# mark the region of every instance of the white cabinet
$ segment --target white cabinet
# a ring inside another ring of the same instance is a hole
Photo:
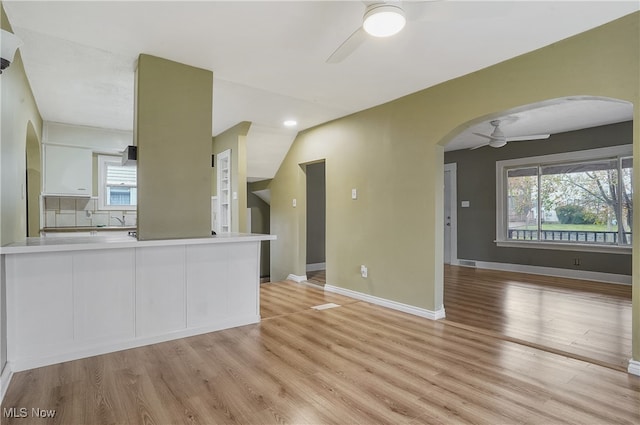
[[[164,334],[186,328],[185,303],[185,246],[159,246],[136,250],[136,335],[144,337]]]
[[[231,172],[231,150],[227,150],[217,154],[217,199],[218,203],[217,224],[218,228],[215,230],[219,233],[227,233],[232,231],[231,222],[232,197]]]
[[[172,241],[124,242],[120,248],[90,249],[90,238],[79,244],[50,244],[51,249],[64,247],[63,251],[2,254],[6,269],[7,358],[14,372],[69,360],[260,322],[259,289],[260,241],[275,239],[267,236],[257,238],[253,236],[248,240],[241,238],[202,238],[184,244]],[[120,245],[109,242],[96,242],[97,245]]]
[[[43,193],[46,195],[91,196],[92,192],[92,151],[89,149],[65,146],[51,145],[44,145],[44,188]]]
[[[8,340],[16,342],[7,346],[9,359],[14,358],[30,357],[35,353],[47,354],[73,343],[74,333],[72,258],[64,253],[38,253],[28,256],[23,256],[16,261],[7,260],[7,281],[19,279],[19,285],[7,285],[7,316],[14,308],[20,317],[12,326],[8,326]]]
[[[135,337],[134,320],[135,311],[134,306],[135,295],[134,288],[134,270],[135,254],[133,249],[116,249],[107,251],[91,250],[74,253],[72,273],[73,293],[74,343],[80,344],[131,339]]]

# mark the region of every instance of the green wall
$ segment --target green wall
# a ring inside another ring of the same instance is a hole
[[[137,155],[138,197],[137,217],[138,223],[138,239],[145,240],[202,237],[211,237],[211,145],[213,72],[144,54],[139,57],[136,75],[134,135],[138,149]]]
[[[251,209],[251,233],[270,234],[270,206],[259,197],[251,192],[252,184],[247,184],[247,208]],[[270,241],[261,241],[261,248],[260,271],[260,277],[267,277],[270,273]]]
[[[470,201],[470,208],[457,207],[458,227],[458,258],[482,261],[515,264],[520,264],[630,275],[632,271],[632,255],[574,251],[565,251],[498,247],[494,242],[496,235],[496,161],[621,145],[633,143],[633,122],[616,124],[557,134],[546,140],[509,143],[502,148],[496,149],[488,147],[472,150],[459,150],[445,153],[445,163],[457,163],[457,199]],[[578,256],[581,260],[581,266],[574,266],[573,262]]]
[[[232,232],[246,232],[246,228],[247,216],[246,212],[247,204],[247,176],[246,136],[252,123],[248,122],[242,122],[218,135],[212,139],[212,151],[216,155],[227,150],[231,150],[231,180],[232,192],[237,193],[237,199],[232,199],[232,215],[231,222]],[[212,189],[211,194],[215,197],[217,191],[216,168],[212,168]]]
[[[640,13],[635,13],[611,23],[541,49],[362,112],[304,131],[298,135],[271,184],[271,232],[278,236],[271,249],[271,275],[273,280],[285,279],[289,273],[304,275],[306,252],[306,215],[304,206],[292,207],[292,198],[304,199],[306,188],[302,164],[326,159],[327,216],[327,283],[433,311],[442,308],[443,278],[443,183],[444,146],[456,134],[476,122],[499,116],[520,106],[561,97],[581,95],[612,97],[632,102],[635,106],[634,120],[639,123],[640,85]],[[640,276],[636,260],[633,265],[634,311],[634,359],[640,359]],[[637,124],[633,130],[635,169],[640,161],[640,133]],[[359,264],[369,266],[369,279],[360,278]],[[351,188],[358,188],[359,200],[350,200]],[[635,173],[635,186],[640,188],[640,173]],[[640,217],[636,214],[633,227],[640,228]],[[638,252],[640,238],[635,238],[633,250]]]
[[[21,194],[26,183],[26,147],[28,135],[28,127],[32,127],[31,139],[35,138],[39,146],[42,138],[42,120],[25,73],[19,49],[12,64],[0,75],[1,106],[0,171],[0,244],[6,244],[22,240],[26,237],[27,221],[25,200]],[[12,32],[12,28],[2,7],[1,9],[1,23],[2,29]]]
[[[40,151],[42,136],[42,120],[25,73],[19,49],[13,61],[0,76],[1,126],[0,133],[0,246],[25,239],[27,231],[27,221],[26,200],[23,196],[23,189],[26,184],[27,165],[26,160],[28,139],[31,153],[35,155],[35,151]],[[6,364],[7,331],[6,324],[6,284],[4,255],[0,260],[0,375]],[[0,3],[0,25],[2,29],[13,32],[1,2]],[[30,171],[30,177],[36,178],[39,173],[39,166],[33,164]]]
[[[253,193],[257,191],[270,190],[271,179],[247,183],[247,207],[252,209],[251,221],[252,223],[251,233],[271,234],[270,223],[270,217],[271,209],[269,204]],[[270,276],[270,251],[271,241],[262,241],[261,246],[261,269],[260,273],[261,277],[265,277]]]

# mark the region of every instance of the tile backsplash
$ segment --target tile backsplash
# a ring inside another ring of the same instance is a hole
[[[135,210],[98,210],[98,198],[45,197],[44,201],[45,219],[44,227],[50,228],[61,227],[81,227],[88,226],[92,227],[101,226],[119,226],[122,224],[115,217],[122,219],[124,216],[125,226],[136,226],[137,222],[137,214]]]

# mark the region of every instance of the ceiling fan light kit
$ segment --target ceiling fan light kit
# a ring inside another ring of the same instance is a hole
[[[406,20],[404,12],[402,8],[396,5],[384,4],[375,4],[368,7],[363,18],[363,29],[369,34],[375,37],[388,37],[396,34],[402,30],[406,24]]]
[[[502,140],[497,139],[495,140],[491,140],[488,145],[494,148],[499,148],[505,146],[507,143],[506,139],[502,139]]]
[[[326,63],[333,64],[341,62],[350,55],[371,36],[380,38],[393,36],[402,30],[406,24],[406,20],[404,11],[399,5],[382,3],[378,2],[367,6],[364,14],[362,24],[327,58]]]

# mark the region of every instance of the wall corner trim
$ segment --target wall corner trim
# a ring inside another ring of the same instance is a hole
[[[629,359],[628,373],[635,375],[640,376],[640,361]]]
[[[306,273],[305,275],[298,276],[300,275],[289,274],[286,279],[287,280],[291,280],[297,283],[305,282],[307,279]]]
[[[0,403],[2,403],[6,394],[8,387],[13,375],[13,373],[9,362],[7,362],[0,376]]]
[[[444,305],[435,311],[428,310],[395,301],[382,298],[347,289],[326,284],[324,288],[326,292],[331,292],[357,299],[388,308],[400,311],[417,316],[426,318],[432,320],[436,320],[445,318],[445,312]]]

